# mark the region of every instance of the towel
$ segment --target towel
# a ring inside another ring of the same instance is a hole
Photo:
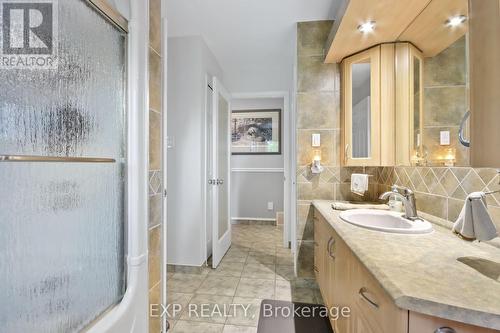
[[[488,212],[487,207],[486,196],[484,192],[473,192],[467,197],[463,208],[457,220],[453,226],[453,232],[467,240],[475,240],[486,241],[497,237],[497,231],[491,217]]]
[[[331,206],[332,206],[332,209],[341,211],[355,209],[368,209],[385,210],[389,210],[389,206],[385,204],[373,204],[357,203],[337,202],[333,202]]]
[[[368,191],[369,179],[369,175],[365,174],[352,174],[351,177],[351,192],[358,195],[363,196]]]

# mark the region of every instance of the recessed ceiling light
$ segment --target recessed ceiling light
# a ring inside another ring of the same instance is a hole
[[[459,15],[450,18],[445,22],[447,26],[452,27],[456,27],[464,23],[467,19],[468,18],[464,15]]]
[[[373,31],[375,27],[376,22],[374,21],[368,21],[358,26],[357,28],[360,32],[365,33],[369,33]]]

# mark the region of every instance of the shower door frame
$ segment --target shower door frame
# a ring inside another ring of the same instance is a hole
[[[113,333],[132,332],[142,333],[148,330],[148,294],[149,290],[148,281],[148,176],[148,139],[149,135],[148,92],[149,3],[144,4],[139,1],[130,1],[131,23],[108,4],[106,0],[84,0],[94,8],[106,19],[125,34],[126,57],[125,82],[125,94],[124,109],[126,117],[126,133],[125,137],[127,148],[126,154],[127,164],[125,231],[125,271],[126,288],[124,296],[120,302],[105,312],[88,326],[84,331],[94,333],[108,332]]]

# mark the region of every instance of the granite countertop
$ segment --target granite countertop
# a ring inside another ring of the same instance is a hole
[[[341,220],[339,216],[340,211],[334,211],[331,207],[332,201],[313,201],[313,205],[325,218],[400,308],[478,326],[500,330],[500,249],[485,243],[469,242],[459,239],[448,230],[438,225],[434,225],[435,232],[423,235],[409,235],[393,234],[370,230],[352,225]],[[468,265],[457,260],[464,257],[487,275],[482,274]]]

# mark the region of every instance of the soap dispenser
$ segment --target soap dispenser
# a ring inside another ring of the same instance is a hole
[[[403,203],[397,195],[391,195],[388,202],[389,208],[391,211],[398,212],[403,212]],[[392,186],[391,188],[392,192],[397,193],[398,193],[398,191],[397,186]]]

